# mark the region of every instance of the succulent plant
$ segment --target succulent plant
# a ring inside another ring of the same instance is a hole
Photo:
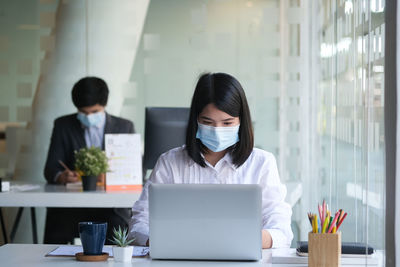
[[[126,228],[121,229],[120,225],[118,228],[118,230],[115,228],[113,228],[113,235],[112,239],[109,239],[112,243],[120,247],[125,247],[131,244],[134,240],[135,239],[128,239],[128,229]]]

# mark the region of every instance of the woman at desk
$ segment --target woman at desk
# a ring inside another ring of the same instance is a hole
[[[262,188],[262,216],[263,220],[262,241],[263,248],[280,247],[289,247],[293,236],[290,225],[292,212],[290,205],[284,202],[286,194],[286,188],[280,181],[275,158],[272,154],[254,147],[254,136],[250,113],[244,90],[239,82],[232,76],[222,73],[208,73],[201,76],[196,86],[191,105],[185,145],[171,150],[160,156],[148,181],[145,185],[139,200],[133,205],[133,214],[130,225],[131,235],[136,238],[137,245],[146,245],[149,241],[148,206],[148,184],[153,183],[193,183],[260,184]]]

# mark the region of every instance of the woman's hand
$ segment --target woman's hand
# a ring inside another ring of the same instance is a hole
[[[264,249],[268,249],[272,247],[272,242],[273,244],[272,238],[270,234],[267,230],[262,230],[262,248]]]

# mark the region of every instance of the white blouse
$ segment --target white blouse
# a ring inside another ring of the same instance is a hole
[[[254,148],[248,159],[237,169],[233,163],[230,153],[226,153],[225,155],[214,167],[205,160],[206,167],[202,167],[191,159],[188,155],[184,146],[171,150],[161,155],[156,164],[148,181],[145,185],[139,199],[132,208],[133,214],[130,224],[130,236],[135,238],[135,243],[139,245],[144,245],[149,238],[148,190],[149,183],[164,183],[171,184],[175,183],[208,184],[260,184],[262,187],[262,209],[263,229],[266,229],[271,235],[273,243],[272,248],[285,247],[290,247],[293,236],[290,224],[292,212],[290,205],[284,201],[287,192],[286,186],[281,183],[279,176],[275,158],[271,153],[264,151],[260,149]]]

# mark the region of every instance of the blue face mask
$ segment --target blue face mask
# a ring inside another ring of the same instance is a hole
[[[202,124],[198,123],[198,128],[196,138],[200,139],[201,141],[206,147],[215,152],[220,152],[235,144],[240,140],[238,134],[240,125],[235,126],[231,127],[215,127]]]
[[[85,113],[78,112],[77,118],[84,126],[89,127],[98,126],[102,121],[104,117],[104,112],[98,112],[87,115],[83,114]]]

